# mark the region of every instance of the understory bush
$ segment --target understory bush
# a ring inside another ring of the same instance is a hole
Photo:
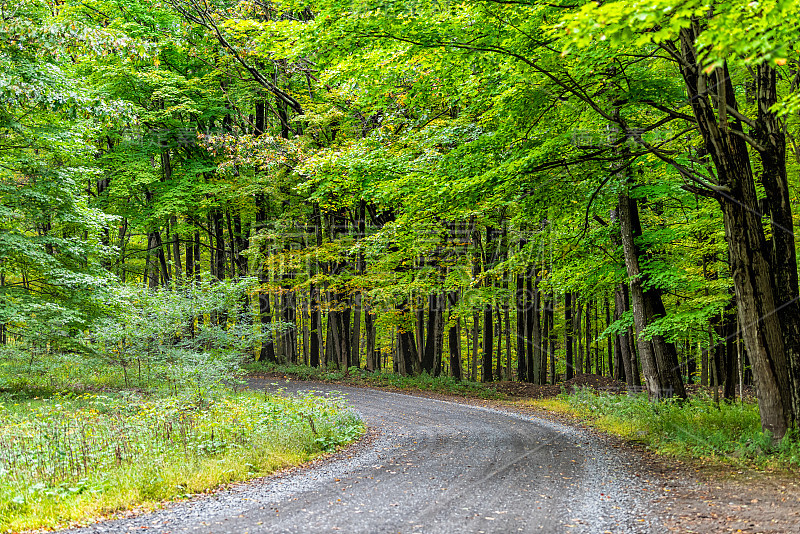
[[[560,399],[573,414],[590,421],[596,426],[629,439],[642,442],[661,453],[675,456],[718,460],[729,463],[756,466],[778,466],[787,467],[800,465],[800,449],[796,433],[788,434],[780,443],[774,443],[770,434],[762,432],[758,408],[756,402],[716,403],[708,395],[700,394],[687,400],[669,400],[657,403],[650,402],[645,394],[623,395],[596,392],[588,388],[581,388],[570,394],[561,394]]]
[[[297,464],[355,439],[364,429],[359,417],[345,406],[341,396],[307,396],[287,398],[245,390],[242,366],[281,323],[266,328],[252,323],[249,294],[255,289],[255,278],[230,281],[211,280],[155,290],[120,286],[112,299],[83,331],[73,333],[69,344],[32,327],[42,322],[19,323],[17,335],[0,348],[0,532],[53,527],[108,514],[117,510],[201,492],[232,481],[240,481]]]
[[[87,329],[75,337],[71,350],[40,340],[31,343],[32,336],[23,336],[0,348],[0,389],[86,389],[109,388],[166,389],[174,393],[191,394],[199,399],[212,398],[227,387],[241,385],[241,364],[251,358],[256,349],[281,323],[266,328],[252,323],[248,297],[257,280],[244,278],[233,281],[206,281],[155,290],[121,286],[106,314],[95,319]]]

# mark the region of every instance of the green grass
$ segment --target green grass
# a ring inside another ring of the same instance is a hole
[[[800,446],[795,435],[788,436],[775,445],[770,435],[762,432],[757,404],[753,402],[716,404],[707,396],[699,396],[683,402],[673,401],[650,403],[644,393],[633,396],[596,393],[589,389],[581,389],[570,395],[564,394],[556,398],[529,401],[536,407],[573,415],[600,429],[646,445],[658,453],[682,459],[763,469],[791,469],[800,466]]]
[[[262,476],[291,465],[296,465],[352,441],[363,433],[364,427],[357,415],[345,406],[341,397],[314,397],[285,398],[252,391],[214,390],[200,397],[195,389],[177,390],[156,383],[148,389],[145,379],[134,389],[122,389],[118,370],[101,366],[76,370],[77,356],[54,355],[49,362],[42,360],[30,365],[31,371],[26,376],[9,372],[29,363],[6,358],[0,365],[0,533],[65,526],[137,506],[153,508],[163,501],[181,498],[232,482]]]
[[[376,387],[388,387],[401,390],[411,390],[426,391],[490,399],[501,399],[506,397],[491,388],[479,383],[464,380],[458,381],[449,376],[433,377],[424,372],[418,376],[402,376],[398,374],[383,372],[370,372],[354,367],[347,370],[329,370],[302,365],[265,363],[257,362],[243,366],[250,373],[266,372],[283,374],[299,380],[315,380]]]

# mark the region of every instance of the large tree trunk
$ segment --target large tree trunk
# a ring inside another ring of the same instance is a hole
[[[777,311],[785,296],[795,299],[798,291],[790,286],[797,276],[796,260],[787,266],[793,271],[777,276],[772,267],[762,224],[750,158],[741,122],[728,111],[737,109],[736,95],[726,66],[715,69],[715,79],[710,83],[696,49],[696,24],[680,30],[681,70],[698,127],[714,165],[719,186],[711,191],[719,202],[722,209],[730,266],[734,282],[738,314],[757,389],[762,427],[771,432],[776,439],[782,438],[793,422],[798,393],[795,369],[797,357],[793,346],[787,350],[784,335],[791,344],[798,343],[795,314],[790,309],[788,325],[780,320]],[[762,147],[761,154],[765,169],[763,180],[774,222],[791,220],[784,182],[781,169],[786,161],[776,161],[784,141],[774,135],[778,131],[769,126],[774,120],[768,106],[773,92],[771,74],[768,70],[759,70],[759,115],[755,128],[757,136],[768,131],[770,147]],[[778,242],[789,238],[781,234],[772,244],[783,249],[783,259],[792,262],[794,245],[793,239],[788,247]],[[716,112],[710,97],[710,86],[715,94]],[[783,279],[782,288],[776,288]]]
[[[619,215],[622,245],[629,282],[630,293],[639,351],[649,397],[654,400],[671,397],[676,395],[682,398],[686,396],[681,378],[662,336],[656,335],[647,340],[642,337],[645,330],[654,320],[653,301],[657,297],[655,288],[650,288],[646,293],[643,287],[644,280],[639,261],[640,253],[635,240],[641,233],[637,203],[628,197],[627,192],[623,190],[619,196]]]
[[[754,136],[763,148],[759,151],[762,171],[760,181],[764,189],[771,222],[771,249],[770,260],[775,291],[775,304],[778,309],[785,352],[789,370],[790,396],[792,425],[800,415],[800,305],[798,283],[798,271],[792,210],[786,163],[786,138],[784,127],[772,109],[778,103],[776,70],[764,61],[757,68],[757,94],[758,114]]]

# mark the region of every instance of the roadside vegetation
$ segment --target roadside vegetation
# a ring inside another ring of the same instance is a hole
[[[364,431],[360,418],[343,404],[343,396],[307,396],[287,398],[244,388],[240,366],[253,336],[243,335],[247,326],[220,328],[218,318],[231,312],[230,289],[241,295],[241,286],[197,286],[190,293],[134,291],[84,341],[84,350],[71,352],[28,344],[9,345],[0,349],[0,533],[77,524],[137,506],[151,508],[166,500],[181,499],[228,483],[265,475],[306,461],[356,439]]]
[[[714,464],[765,470],[793,470],[800,467],[800,448],[795,435],[788,435],[776,442],[770,433],[762,431],[757,404],[754,398],[743,402],[716,402],[703,391],[685,401],[671,401],[655,404],[648,400],[646,394],[629,395],[597,392],[589,388],[580,388],[571,393],[563,393],[555,397],[529,400],[524,402],[539,409],[570,415],[598,429],[644,445],[658,454],[707,465]]]

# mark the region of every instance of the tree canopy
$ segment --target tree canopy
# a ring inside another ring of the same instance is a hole
[[[179,292],[199,282],[245,279],[237,307],[194,318],[255,337],[254,358],[340,367],[391,368],[402,374],[451,374],[460,379],[560,382],[582,372],[612,375],[656,400],[685,396],[685,384],[699,380],[732,396],[737,382],[751,379],[757,388],[763,427],[779,438],[795,427],[800,410],[800,297],[794,224],[800,163],[798,113],[797,0],[659,0],[648,2],[402,1],[65,0],[0,1],[0,225],[0,319],[3,343],[45,344],[78,351],[118,304],[122,284]]]

